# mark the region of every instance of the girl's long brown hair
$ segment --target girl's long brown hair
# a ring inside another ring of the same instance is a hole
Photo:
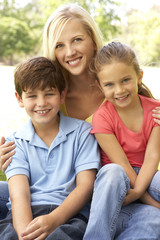
[[[122,62],[130,66],[133,66],[138,76],[141,70],[135,53],[130,47],[120,42],[112,42],[102,47],[100,51],[97,54],[94,60],[91,65],[91,71],[95,73],[97,80],[98,80],[97,74],[101,69],[101,67],[107,64],[111,64],[113,61]],[[138,94],[154,99],[154,98],[151,92],[147,86],[143,83],[139,84],[138,85]]]

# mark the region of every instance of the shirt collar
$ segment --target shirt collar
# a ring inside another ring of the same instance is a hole
[[[73,131],[77,128],[78,128],[80,120],[77,119],[64,116],[61,112],[59,112],[60,118],[60,129],[58,134],[62,135],[66,135]],[[35,136],[35,135],[37,136],[34,130],[34,129],[31,118],[21,129],[16,132],[15,136],[16,138],[20,138],[27,141],[31,142],[36,139]]]

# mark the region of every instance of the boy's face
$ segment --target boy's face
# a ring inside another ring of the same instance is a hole
[[[54,123],[57,119],[57,114],[59,110],[60,106],[60,104],[64,103],[65,95],[65,91],[63,91],[60,95],[60,93],[57,88],[47,88],[43,90],[38,89],[32,90],[28,89],[26,92],[22,91],[22,97],[20,97],[16,92],[15,94],[20,106],[20,107],[24,107],[27,113],[31,118],[34,125],[45,124],[50,124]]]

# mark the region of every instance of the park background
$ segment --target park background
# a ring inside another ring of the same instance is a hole
[[[160,99],[160,16],[160,0],[105,0],[77,0],[79,1],[71,0],[55,0],[0,0],[0,86],[0,136],[8,136],[12,132],[21,127],[28,118],[23,109],[19,108],[14,95],[14,84],[13,75],[16,64],[30,57],[43,55],[42,44],[43,27],[47,19],[51,14],[59,5],[69,3],[75,3],[80,5],[86,9],[93,17],[98,25],[103,35],[104,43],[114,40],[118,40],[130,45],[135,51],[144,72],[143,82],[150,88],[155,98]]]

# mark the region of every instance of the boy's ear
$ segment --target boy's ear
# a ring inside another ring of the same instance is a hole
[[[21,108],[25,107],[24,106],[22,99],[16,91],[15,94],[15,95],[17,99],[18,103]]]
[[[141,70],[138,76],[138,83],[141,84],[142,82],[143,74],[143,70]]]
[[[61,93],[61,104],[64,104],[67,91],[67,89],[64,89]]]

